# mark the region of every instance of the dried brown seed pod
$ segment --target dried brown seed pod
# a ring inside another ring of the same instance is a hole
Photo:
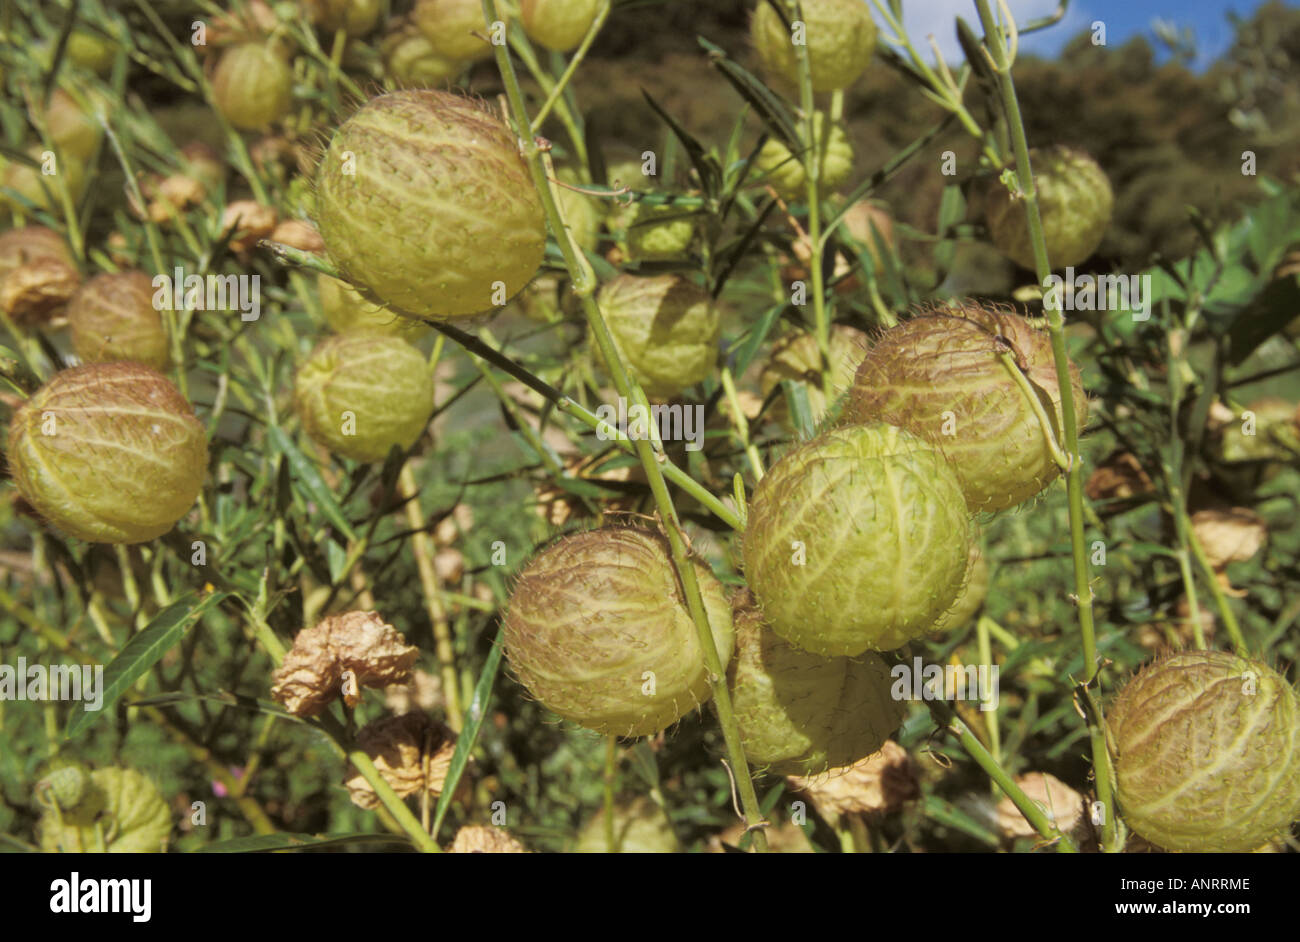
[[[167,336],[159,310],[155,306],[155,293],[151,277],[139,270],[98,274],[81,286],[68,303],[67,313],[73,349],[82,360],[88,362],[134,361],[161,370],[168,361]]]
[[[270,236],[277,224],[277,213],[273,207],[263,205],[251,200],[237,200],[228,204],[223,211],[221,222],[222,233],[230,232],[229,244],[233,252],[241,254],[248,252],[257,242]]]
[[[760,387],[765,400],[784,379],[804,382],[810,412],[814,425],[820,423],[832,402],[852,385],[857,368],[866,355],[869,343],[867,335],[856,328],[837,324],[832,327],[829,340],[832,396],[828,399],[822,388],[820,378],[820,354],[815,334],[801,330],[793,332],[776,343],[760,377]],[[778,394],[769,408],[768,415],[785,426],[790,423],[788,406],[783,395]]]
[[[80,284],[80,275],[75,266],[50,256],[41,256],[8,272],[0,283],[0,307],[18,325],[28,327],[48,322],[71,298]]]
[[[405,645],[405,638],[375,612],[354,611],[324,618],[318,625],[299,632],[292,647],[273,676],[272,698],[296,715],[309,716],[321,712],[340,692],[353,704],[359,700],[359,687],[380,687],[407,682],[419,653],[415,647]]]
[[[832,821],[843,815],[893,813],[899,811],[905,803],[920,796],[919,772],[908,752],[891,738],[883,744],[879,751],[846,767],[834,768],[814,776],[791,776],[788,781],[793,788],[808,795],[819,814]]]
[[[460,828],[449,850],[452,853],[528,853],[523,845],[503,827],[467,825]]]
[[[1084,796],[1049,773],[1033,772],[1015,777],[1016,783],[1034,803],[1038,805],[1062,833],[1081,840],[1089,833]],[[1034,838],[1038,833],[1008,796],[1004,796],[996,807],[998,830],[1007,838]]]
[[[1268,532],[1263,518],[1251,509],[1243,507],[1235,507],[1224,510],[1218,509],[1199,510],[1192,515],[1191,520],[1193,533],[1203,549],[1212,567],[1217,570],[1222,569],[1230,563],[1249,560],[1262,548],[1267,539]]]
[[[381,775],[399,797],[404,798],[426,792],[435,799],[442,792],[456,744],[456,734],[444,724],[436,721],[423,712],[409,712],[395,716],[387,716],[366,725],[357,734],[357,745],[366,752]],[[350,766],[345,783],[353,803],[362,808],[373,809],[379,806],[379,800],[370,784],[361,773]]]

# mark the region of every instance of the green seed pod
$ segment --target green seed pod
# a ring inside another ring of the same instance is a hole
[[[628,802],[617,803],[614,807],[614,844],[611,850],[605,825],[605,808],[600,808],[587,822],[580,831],[574,853],[681,853],[681,848],[670,821],[661,807],[646,798],[638,798]]]
[[[583,40],[599,12],[600,0],[521,0],[521,19],[524,30],[532,41],[555,51],[568,52],[576,48]]]
[[[127,544],[144,542],[168,532],[194,504],[207,472],[206,432],[186,400],[165,376],[140,364],[123,362],[85,365],[57,373],[15,412],[10,424],[7,451],[11,474],[22,496],[51,523],[70,536],[92,542]]]
[[[1061,145],[1040,149],[1031,149],[1030,156],[1049,261],[1055,271],[1079,264],[1091,256],[1100,244],[1112,216],[1114,197],[1108,177],[1099,164],[1087,154]],[[1003,184],[993,181],[986,192],[985,213],[993,243],[1002,254],[1024,268],[1034,270],[1035,263],[1024,202],[1014,197]]]
[[[810,332],[799,330],[789,334],[777,343],[760,376],[760,386],[764,400],[786,379],[803,382],[813,423],[818,425],[824,417],[831,403],[823,391],[820,379],[820,356],[816,336]],[[869,342],[865,333],[848,325],[832,325],[829,341],[832,390],[836,398],[851,386],[858,366],[866,354]],[[783,395],[778,394],[767,413],[774,420],[789,427],[791,421],[788,406]]]
[[[595,252],[599,243],[599,233],[603,212],[603,204],[581,192],[566,186],[558,186],[556,190],[560,210],[566,224],[580,247],[587,252]],[[557,177],[562,183],[581,185],[576,173],[568,167],[557,171]]]
[[[160,313],[154,306],[154,291],[150,277],[139,271],[100,274],[83,284],[68,302],[67,313],[73,349],[84,362],[136,361],[161,371],[168,359],[167,336]]]
[[[906,713],[905,704],[892,698],[889,666],[877,655],[867,652],[857,658],[817,656],[788,643],[767,627],[749,592],[739,595],[733,613],[737,651],[728,671],[729,688],[748,760],[783,775],[811,775],[852,764],[877,752],[897,729]]]
[[[92,814],[102,806],[102,796],[97,796],[92,783],[90,771],[83,762],[60,756],[48,761],[35,787],[35,795],[39,804],[46,807],[54,806],[65,812],[79,809],[82,805],[99,799],[95,808],[91,810]]]
[[[368,300],[349,284],[321,273],[317,279],[318,291],[324,317],[331,330],[340,333],[363,331],[386,334],[413,341],[427,334],[429,327],[418,321],[394,314],[382,306]]]
[[[626,367],[650,398],[664,400],[711,375],[717,361],[720,326],[718,313],[707,293],[679,275],[634,276],[623,274],[602,286],[597,299],[615,344]],[[589,341],[599,360],[599,351],[590,335]]]
[[[117,46],[115,42],[96,33],[75,28],[69,35],[65,51],[67,58],[78,66],[102,77],[107,76],[111,71],[116,58]]]
[[[37,822],[37,840],[42,852],[85,852],[140,853],[165,851],[171,831],[169,807],[151,780],[132,768],[103,768],[91,772],[91,781],[104,800],[98,808],[79,807],[68,815],[48,808]]]
[[[1127,684],[1108,713],[1108,742],[1114,759],[1120,807],[1125,821],[1143,838],[1169,851],[1247,852],[1284,833],[1300,813],[1300,698],[1284,678],[1263,663],[1214,650],[1177,653],[1150,665]]]
[[[383,461],[392,447],[410,448],[426,429],[434,407],[434,381],[421,352],[401,338],[362,331],[337,335],[321,341],[298,370],[295,385],[295,405],[304,428],[313,439],[335,454],[361,462]]]
[[[480,0],[418,0],[411,15],[414,22],[429,40],[437,54],[452,60],[470,62],[489,58],[492,54],[492,46],[486,38],[490,35]]]
[[[876,41],[876,28],[866,3],[861,0],[803,0],[801,6],[804,18],[802,31],[795,20],[793,3],[785,4],[787,16],[797,31],[792,33],[765,0],[759,0],[751,24],[751,37],[765,70],[774,78],[796,87],[800,76],[795,40],[806,42],[814,92],[829,92],[848,87],[865,71],[874,52]]]
[[[307,0],[306,6],[312,22],[327,32],[333,33],[341,29],[350,37],[360,37],[371,31],[375,26],[384,8],[383,0]]]
[[[36,167],[14,161],[2,164],[4,172],[0,179],[0,186],[12,189],[39,210],[60,212],[62,187],[66,186],[69,196],[75,205],[86,191],[85,160],[71,153],[64,157],[53,151],[47,151],[38,146],[26,148],[26,155],[37,163]],[[20,200],[0,194],[0,205],[27,212],[28,208]]]
[[[505,652],[518,679],[546,708],[587,729],[629,737],[650,735],[668,728],[711,696],[708,672],[695,627],[673,567],[668,540],[659,533],[643,529],[608,527],[567,535],[536,556],[521,573],[509,603],[504,628]],[[706,564],[695,559],[694,566],[717,650],[724,666],[730,658],[733,644],[731,613],[721,584]]]
[[[952,461],[971,510],[994,511],[1020,504],[1041,491],[1060,474],[1033,405],[1000,354],[1010,352],[1036,392],[1044,414],[1052,420],[1056,440],[1062,440],[1060,394],[1049,334],[1032,327],[1024,318],[968,301],[950,314],[922,314],[885,331],[859,367],[844,408],[843,422],[888,421],[932,442]],[[1077,367],[1070,366],[1077,428],[1087,425],[1088,406]]]
[[[878,423],[834,429],[786,454],[769,471],[755,490],[742,543],[746,578],[774,632],[802,649],[826,656],[855,656],[867,650],[889,651],[925,634],[954,602],[962,586],[968,559],[972,525],[954,472],[935,447],[899,428]]]
[[[101,133],[99,124],[79,106],[72,96],[62,89],[54,89],[42,116],[49,136],[59,153],[69,161],[87,161],[91,159],[100,141]]]
[[[640,260],[669,260],[680,258],[689,248],[694,236],[695,228],[694,220],[686,210],[669,205],[650,205],[642,202],[637,204],[626,224],[626,237],[628,252],[632,258]]]
[[[263,130],[286,115],[292,106],[292,71],[279,52],[267,44],[247,43],[229,49],[221,54],[212,80],[213,100],[217,109],[235,127],[247,130]]]
[[[788,201],[806,197],[807,176],[803,160],[811,158],[811,153],[806,157],[796,156],[777,138],[769,138],[760,150],[755,161],[756,168],[775,189],[780,196]],[[838,188],[850,179],[854,164],[854,151],[842,124],[832,124],[829,132],[825,132],[822,112],[814,114],[815,145],[821,148],[821,173],[820,186],[823,193]]]
[[[464,71],[465,63],[439,55],[425,35],[410,21],[400,21],[395,28],[391,28],[381,41],[380,49],[387,74],[401,87],[439,87],[447,85]]]
[[[541,203],[514,136],[498,117],[469,98],[420,88],[375,97],[337,130],[318,169],[316,198],[318,227],[330,255],[351,282],[362,285],[388,305],[419,316],[449,318],[487,311],[517,293],[539,271],[547,234]]]

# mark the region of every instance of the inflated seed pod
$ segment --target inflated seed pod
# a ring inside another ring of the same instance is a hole
[[[281,53],[270,44],[258,43],[245,43],[222,52],[212,79],[213,101],[218,110],[235,127],[247,130],[264,130],[287,114],[292,104],[292,71]]]
[[[632,258],[640,260],[668,260],[679,258],[689,249],[695,233],[695,221],[687,211],[671,205],[651,205],[643,202],[637,204],[626,224],[626,238],[628,253]]]
[[[102,851],[112,853],[156,853],[165,851],[171,833],[171,815],[167,804],[155,785],[146,775],[130,768],[108,767],[90,772],[91,786],[95,794],[94,800],[85,800],[73,810],[66,812],[47,806],[36,825],[37,842],[44,853],[74,853]]]
[[[67,160],[87,161],[92,157],[99,143],[101,132],[99,124],[83,110],[69,93],[60,88],[52,91],[43,116],[48,134],[54,145]]]
[[[978,539],[972,539],[966,575],[960,593],[951,606],[947,609],[936,623],[933,629],[936,633],[963,627],[980,611],[988,592],[990,575],[987,557]]]
[[[70,252],[61,236],[44,226],[28,226],[0,233],[0,308],[20,326],[32,326],[49,320],[73,295],[81,281],[80,274]]]
[[[806,198],[807,175],[804,163],[812,155],[796,156],[778,138],[768,138],[756,157],[755,166],[783,199],[794,200]],[[823,192],[836,189],[848,180],[854,165],[854,152],[843,125],[838,123],[832,124],[829,131],[825,131],[822,111],[814,114],[814,147],[820,149],[822,161],[820,183]]]
[[[70,153],[62,155],[56,152],[43,150],[40,146],[30,146],[24,152],[37,166],[15,161],[5,163],[0,159],[4,171],[0,178],[0,185],[13,190],[38,209],[57,212],[61,206],[64,188],[74,204],[78,202],[86,190],[85,159]],[[0,205],[28,212],[27,205],[15,198],[0,194]]]
[[[536,556],[521,572],[508,605],[504,628],[505,651],[516,677],[549,710],[585,728],[621,736],[647,736],[669,727],[711,696],[708,671],[697,633],[674,569],[666,537],[646,529],[609,527],[566,535]],[[694,565],[717,652],[725,666],[733,649],[731,611],[722,587],[707,565],[695,559]]]
[[[867,650],[890,651],[928,632],[959,595],[967,567],[972,525],[953,470],[934,446],[892,425],[876,424],[835,428],[784,455],[755,488],[743,540],[744,573],[770,627],[785,640],[822,656],[855,656]]]
[[[488,39],[489,34],[480,0],[417,0],[411,18],[433,45],[434,51],[446,58],[466,62],[478,61],[492,56],[492,47]]]
[[[851,764],[878,751],[901,724],[907,705],[891,696],[890,668],[879,656],[868,652],[854,658],[817,656],[786,641],[768,628],[750,593],[745,591],[735,600],[733,619],[736,635],[736,654],[728,670],[728,684],[748,760],[783,775],[811,775]]]
[[[869,65],[876,43],[876,28],[867,4],[861,0],[801,0],[804,28],[800,37],[806,44],[814,92],[829,92],[844,88],[853,83]],[[751,38],[767,74],[791,86],[796,86],[799,80],[799,66],[794,34],[782,21],[766,0],[758,0],[751,23]],[[786,15],[793,25],[796,21],[794,2],[785,2]]]
[[[936,444],[952,461],[971,510],[993,511],[1015,506],[1044,490],[1060,473],[1033,403],[1012,372],[1020,370],[1032,388],[1044,415],[1052,421],[1055,437],[1061,441],[1061,398],[1049,335],[1018,316],[968,301],[950,313],[921,315],[903,322],[880,336],[859,367],[842,414],[844,423],[882,421],[902,427]],[[1081,430],[1087,422],[1088,404],[1077,367],[1070,369],[1076,424]],[[1016,364],[1008,365],[1000,356],[1009,352]]]
[[[547,234],[541,203],[515,137],[498,116],[479,103],[463,96],[429,89],[412,89],[382,95],[369,101],[336,131],[317,171],[315,203],[319,230],[330,255],[350,282],[361,285],[390,306],[421,317],[450,318],[488,311],[509,299],[533,278],[541,264]]]
[[[718,313],[708,293],[683,277],[673,274],[638,276],[624,274],[616,277],[601,288],[598,301],[612,337],[628,370],[651,399],[666,399],[711,375],[717,361],[720,324]],[[599,360],[599,350],[591,336],[589,341]]]
[[[1171,851],[1238,852],[1252,851],[1285,832],[1300,815],[1300,697],[1281,675],[1261,662],[1218,651],[1188,651],[1153,662],[1126,685],[1107,713],[1108,741],[1114,760],[1121,815],[1133,830],[1150,842]]]
[[[409,340],[417,339],[429,331],[429,327],[421,322],[394,314],[382,306],[368,300],[349,284],[321,273],[317,278],[318,291],[324,317],[330,328],[337,333],[360,331],[388,334]]]
[[[49,522],[68,535],[92,542],[127,544],[148,541],[169,531],[194,504],[205,478],[208,452],[205,431],[189,404],[165,376],[139,363],[122,362],[85,365],[57,373],[15,412],[10,424],[7,451],[10,472],[22,496]]]
[[[1063,145],[1029,150],[1049,262],[1057,270],[1083,262],[1098,248],[1110,221],[1114,204],[1113,192],[1107,174],[1091,156]],[[1035,264],[1024,201],[1013,196],[1006,186],[994,180],[987,191],[985,213],[993,243],[1004,255],[1022,267],[1032,270]]]
[[[377,23],[385,7],[383,0],[307,0],[305,5],[312,20],[317,26],[331,33],[342,30],[350,37],[360,37],[371,31]]]
[[[429,40],[420,29],[408,20],[402,20],[391,26],[381,41],[380,48],[386,73],[402,87],[444,87],[464,71],[465,63],[438,54]]]
[[[434,407],[434,382],[421,351],[401,338],[368,332],[349,332],[321,340],[297,372],[294,394],[296,410],[309,436],[332,452],[358,462],[383,461],[392,447],[410,448],[426,429]]]
[[[167,337],[160,312],[155,307],[152,280],[147,274],[137,271],[99,274],[82,285],[69,301],[66,308],[73,349],[84,362],[135,361],[160,370],[167,364],[168,354]]]
[[[579,833],[574,853],[680,853],[681,847],[669,819],[661,807],[648,799],[639,797],[631,800],[616,803],[613,810],[613,848],[609,846],[605,810],[602,806],[584,825]]]
[[[520,12],[523,28],[532,41],[552,50],[566,52],[573,50],[581,43],[599,12],[601,0],[521,0]]]
[[[803,382],[814,426],[821,421],[836,398],[851,386],[858,366],[866,354],[869,342],[865,333],[848,325],[832,325],[829,339],[832,394],[830,401],[823,391],[820,379],[820,354],[815,334],[801,330],[790,333],[776,344],[760,375],[760,386],[764,400],[786,379]],[[784,396],[779,393],[768,410],[768,416],[784,425],[790,426],[789,410]]]

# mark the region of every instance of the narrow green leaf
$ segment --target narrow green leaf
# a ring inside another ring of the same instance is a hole
[[[642,95],[654,111],[662,118],[685,149],[709,199],[717,199],[720,194],[722,185],[722,171],[716,159],[712,155],[708,154],[698,140],[660,106],[648,92],[642,89]]]
[[[117,701],[132,684],[163,657],[205,613],[226,597],[227,593],[213,593],[192,606],[193,594],[187,595],[159,613],[150,624],[129,641],[104,669],[101,710],[74,710],[64,737],[70,739],[91,725],[103,715],[109,713]]]
[[[734,374],[738,376],[743,375],[750,365],[774,324],[786,307],[784,303],[769,307],[752,327],[748,336],[736,353],[733,369]]]
[[[350,540],[357,540],[357,535],[345,517],[332,492],[325,483],[314,463],[304,456],[280,426],[272,426],[267,430],[273,447],[287,458],[293,477],[303,488],[335,527]]]
[[[813,437],[815,430],[815,424],[812,417],[805,384],[784,378],[781,382],[782,391],[786,398],[791,418],[801,440],[807,440]]]
[[[456,744],[443,788],[435,812],[431,833],[436,836],[468,761],[484,720],[492,689],[498,673],[503,650],[504,627],[500,627],[498,631],[475,687],[472,699],[463,717],[463,726]]]
[[[365,844],[393,844],[410,845],[410,840],[406,836],[391,834],[374,834],[362,833],[320,836],[298,833],[279,832],[270,834],[257,835],[216,842],[196,849],[194,853],[251,853],[318,848],[333,846]]]

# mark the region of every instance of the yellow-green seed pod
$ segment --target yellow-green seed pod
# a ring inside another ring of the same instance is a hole
[[[803,382],[813,424],[819,424],[836,398],[851,386],[858,366],[866,354],[869,342],[865,333],[848,325],[832,325],[829,340],[832,396],[829,400],[822,388],[820,373],[820,353],[815,334],[802,330],[792,332],[776,344],[760,375],[760,387],[765,400],[785,379]],[[766,413],[775,421],[788,426],[791,422],[788,406],[783,395],[778,394]]]
[[[1133,830],[1150,842],[1171,851],[1210,852],[1248,852],[1287,832],[1300,815],[1300,699],[1283,677],[1262,662],[1217,651],[1188,651],[1157,660],[1129,682],[1107,713],[1108,741],[1114,760],[1121,815]]]
[[[429,40],[437,54],[452,60],[471,62],[489,58],[492,54],[489,28],[486,24],[480,0],[418,0],[411,15],[413,21]]]
[[[1038,409],[1015,376],[1022,371],[1058,441],[1062,440],[1062,406],[1050,336],[1017,315],[968,301],[946,313],[926,314],[904,321],[879,336],[860,366],[841,415],[845,423],[888,421],[934,443],[951,460],[972,511],[994,511],[1018,505],[1044,490],[1061,472],[1045,436]],[[1081,430],[1087,423],[1088,403],[1077,367],[1070,365],[1076,426]],[[1002,359],[1002,354],[1011,354],[1012,364]]]
[[[601,0],[521,0],[521,19],[524,30],[531,40],[549,49],[561,52],[568,52],[576,48],[583,40],[599,12]]]
[[[729,687],[747,758],[754,764],[768,767],[774,774],[811,775],[850,765],[877,752],[897,729],[906,713],[905,704],[892,698],[890,668],[877,654],[865,653],[856,658],[818,656],[789,643],[768,628],[750,593],[738,595],[733,614],[736,636],[736,653],[728,672]]]
[[[423,356],[415,347],[400,338],[367,332],[339,334],[321,341],[298,371],[295,384],[295,405],[306,432],[332,453],[361,462],[383,461],[393,446],[410,448],[426,429],[434,407],[434,381]]]
[[[504,628],[505,651],[516,677],[549,710],[587,729],[629,737],[651,735],[671,726],[711,696],[708,671],[697,633],[674,568],[667,539],[656,531],[610,527],[567,535],[537,555],[521,572],[508,605]],[[721,584],[704,562],[694,560],[694,567],[717,652],[724,666],[730,658],[733,645],[731,612]]]
[[[329,254],[349,281],[363,287],[390,306],[420,317],[450,318],[481,313],[503,304],[534,277],[542,262],[547,232],[540,199],[514,136],[497,115],[465,96],[427,89],[412,89],[385,94],[369,101],[337,130],[317,171],[316,206],[318,227]]]
[[[679,258],[687,252],[693,239],[695,231],[695,221],[689,211],[672,205],[652,205],[639,201],[626,224],[626,237],[628,252],[632,258],[640,260],[670,260]]]
[[[679,275],[636,276],[624,274],[607,283],[599,292],[598,302],[616,347],[625,366],[651,399],[665,400],[711,375],[716,365],[720,332],[719,316],[707,292]],[[601,360],[594,338],[589,336],[591,346]]]
[[[969,623],[978,613],[982,607],[988,593],[990,574],[987,556],[978,540],[972,540],[966,575],[960,593],[955,601],[936,623],[932,631],[937,633],[960,628]]]
[[[586,252],[595,252],[599,242],[599,233],[605,204],[577,190],[562,185],[555,188],[561,213],[577,244]],[[577,174],[571,169],[565,168],[557,171],[557,178],[563,183],[581,186]]]
[[[115,42],[97,33],[75,28],[69,35],[65,51],[67,58],[78,66],[102,77],[107,76],[111,71],[115,60],[118,46]]]
[[[84,159],[71,154],[62,156],[54,151],[43,150],[38,146],[27,147],[26,154],[38,165],[35,167],[15,161],[8,162],[0,179],[0,186],[12,189],[38,209],[53,212],[60,211],[64,186],[74,206],[85,193],[86,180]],[[27,207],[18,200],[0,194],[0,206],[7,206],[27,212]]]
[[[777,138],[769,138],[756,156],[755,167],[786,201],[805,198],[807,194],[807,176],[804,161],[811,158],[811,147],[808,155],[796,156]],[[819,186],[823,194],[838,188],[848,180],[853,170],[854,152],[844,127],[837,123],[831,125],[829,131],[824,131],[824,120],[820,111],[814,115],[814,146],[821,149],[821,174]]]
[[[234,127],[247,130],[264,130],[287,114],[292,104],[292,71],[280,53],[268,44],[247,43],[225,50],[219,59],[212,81],[214,105]]]
[[[337,333],[364,331],[386,334],[413,341],[427,334],[429,327],[421,322],[394,314],[383,306],[368,300],[349,284],[321,273],[317,279],[318,291],[324,317],[331,330]]]
[[[433,45],[420,29],[408,21],[400,21],[395,27],[391,27],[382,39],[380,48],[387,75],[400,87],[443,87],[457,78],[465,70],[465,63],[442,56],[435,51]]]
[[[1049,262],[1054,270],[1080,264],[1089,258],[1099,246],[1111,219],[1114,203],[1113,191],[1106,173],[1094,159],[1085,153],[1061,145],[1029,151]],[[1035,262],[1024,200],[1013,196],[1001,182],[993,181],[986,192],[985,213],[993,243],[1002,254],[1024,268],[1034,270]]]
[[[84,801],[73,810],[65,812],[50,808],[43,812],[37,823],[37,841],[42,851],[47,853],[62,852],[157,853],[165,851],[171,833],[171,818],[168,806],[151,779],[134,769],[109,767],[90,772],[91,786],[96,794],[95,801]]]
[[[865,0],[802,0],[803,24],[795,20],[793,3],[785,3],[786,11],[793,28],[787,28],[766,0],[759,0],[751,24],[751,38],[767,73],[790,86],[798,86],[799,72],[796,43],[806,44],[814,92],[829,92],[848,87],[865,71],[874,53],[876,41],[876,28]]]
[[[312,22],[330,34],[342,29],[349,38],[363,36],[374,28],[384,10],[384,0],[306,0],[305,6]]]
[[[150,277],[139,270],[97,275],[82,285],[67,304],[67,313],[73,349],[84,362],[136,361],[161,371],[168,359],[167,336],[160,312],[154,306],[154,291]]]
[[[68,161],[86,161],[91,159],[99,143],[101,135],[100,126],[92,116],[83,111],[71,95],[62,89],[54,89],[43,115],[45,125],[50,138],[60,154]]]
[[[670,821],[662,809],[652,801],[644,798],[638,798],[628,802],[619,802],[614,805],[613,848],[609,846],[603,806],[590,818],[580,831],[574,851],[580,853],[680,853],[681,847]]]
[[[165,376],[139,363],[122,362],[85,365],[59,372],[18,409],[10,423],[7,452],[10,471],[21,494],[45,519],[67,535],[92,542],[126,544],[148,541],[168,532],[192,507],[205,479],[208,453],[205,430],[175,386]]]
[[[836,428],[784,455],[758,484],[751,501],[743,546],[746,579],[773,631],[796,646],[824,656],[855,656],[867,650],[890,651],[925,634],[954,602],[962,586],[968,562],[971,523],[955,473],[934,446],[896,427],[880,423]]]

